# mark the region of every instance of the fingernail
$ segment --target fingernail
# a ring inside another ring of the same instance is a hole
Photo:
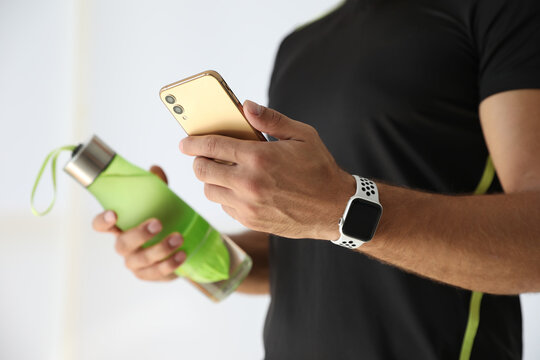
[[[106,211],[104,215],[104,218],[107,223],[114,223],[116,219],[114,212],[109,210],[110,211]]]
[[[181,251],[174,255],[174,258],[175,262],[180,263],[184,261],[186,257],[186,256],[185,252]]]
[[[162,227],[159,221],[155,220],[152,220],[147,226],[147,230],[152,234],[156,234],[160,232],[162,228]]]
[[[245,104],[247,111],[254,115],[258,116],[260,115],[262,111],[262,107],[256,103],[252,101],[248,100],[246,100]]]
[[[168,242],[171,248],[175,248],[181,245],[183,239],[182,238],[180,234],[173,234],[168,240]]]

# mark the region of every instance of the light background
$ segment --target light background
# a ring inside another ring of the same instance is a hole
[[[265,296],[234,295],[219,305],[212,304],[183,280],[165,284],[139,282],[124,268],[121,259],[113,252],[111,236],[95,234],[90,227],[90,220],[100,209],[97,203],[79,186],[60,171],[58,203],[52,213],[44,218],[35,218],[29,213],[28,202],[32,183],[46,153],[57,146],[85,141],[96,133],[124,157],[143,167],[158,163],[167,171],[172,188],[223,232],[240,231],[242,227],[223,214],[219,206],[207,201],[191,170],[191,160],[177,152],[178,141],[184,134],[159,100],[158,91],[161,86],[206,69],[218,69],[240,99],[249,98],[264,104],[273,61],[280,40],[295,27],[312,19],[336,5],[336,0],[214,1],[134,1],[0,0],[0,155],[2,172],[0,187],[0,359],[16,360],[57,359],[262,359],[262,326],[269,299]],[[525,360],[540,359],[540,297],[536,295],[522,296],[525,333]],[[52,194],[48,171],[36,199],[42,209]]]

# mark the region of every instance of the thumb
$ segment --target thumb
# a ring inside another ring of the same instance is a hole
[[[291,119],[284,115],[272,109],[267,108],[247,99],[243,106],[245,115],[250,124],[256,129],[260,131],[282,140],[288,140],[292,139],[297,140],[305,140],[308,136],[308,125],[302,123]]]
[[[154,165],[150,167],[150,172],[156,175],[163,181],[167,184],[168,184],[167,176],[161,167]]]

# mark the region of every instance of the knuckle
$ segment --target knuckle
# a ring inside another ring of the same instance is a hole
[[[264,197],[265,191],[265,187],[263,182],[261,179],[254,177],[245,180],[244,185],[245,190],[247,194],[249,194],[250,198],[256,201],[261,201]]]
[[[264,199],[264,192],[263,188],[261,184],[257,182],[253,182],[250,188],[249,193],[254,201],[259,202]]]
[[[247,190],[248,190],[251,185],[251,180],[246,176],[242,177],[240,177],[237,179],[235,184],[238,190],[240,190],[243,195]]]
[[[133,261],[131,257],[125,257],[124,260],[124,265],[127,269],[132,270],[134,270]]]
[[[222,204],[222,209],[230,216],[234,219],[238,221],[240,221],[240,220],[236,211],[236,210],[230,207],[223,205]]]
[[[277,127],[278,126],[282,119],[282,115],[279,113],[275,111],[272,111],[271,113],[271,117],[270,121],[273,125],[273,126]]]
[[[118,237],[115,243],[115,247],[114,245],[115,250],[118,254],[123,256],[126,252],[126,247],[122,237]]]
[[[313,126],[306,124],[305,123],[306,128],[306,132],[311,136],[314,137],[318,137],[318,132]]]
[[[246,227],[252,230],[258,230],[257,222],[252,218],[247,217],[243,217],[240,222]]]
[[[169,275],[175,270],[176,266],[176,264],[173,258],[171,258],[166,261],[162,262],[157,268],[158,271],[162,277],[165,277]]]
[[[228,206],[222,205],[221,206],[222,210],[230,216],[236,219],[235,215],[233,213]]]
[[[244,177],[246,178],[240,179],[239,179],[238,183],[240,191],[241,189],[242,194],[246,194],[249,193],[252,186],[252,181],[250,178]]]
[[[140,280],[147,280],[147,279],[143,272],[139,271],[134,271],[133,273],[136,278]]]
[[[141,267],[145,267],[151,264],[151,259],[148,253],[148,251],[144,251],[144,250],[135,255],[134,259],[135,261],[134,262],[138,264]]]
[[[213,201],[214,197],[214,194],[213,189],[211,185],[207,183],[205,183],[204,186],[204,192],[205,196],[208,200]]]
[[[261,226],[264,222],[263,220],[264,214],[264,208],[255,204],[251,203],[247,203],[242,207],[242,211],[240,213],[238,221],[240,221],[242,224],[250,229],[258,231],[262,229]]]
[[[153,254],[153,256],[152,261],[155,262],[160,261],[168,256],[173,250],[173,249],[169,243],[169,239],[163,239],[157,248],[155,254]],[[183,245],[183,243],[180,243],[180,245],[174,247],[177,248]]]
[[[217,138],[213,136],[210,136],[206,138],[206,142],[205,147],[206,145],[206,151],[211,155],[215,154],[217,146]]]
[[[265,168],[268,164],[268,157],[265,151],[261,149],[260,149],[255,148],[250,154],[251,164],[255,169],[260,169]]]
[[[199,180],[204,180],[206,176],[207,171],[206,167],[202,158],[196,158],[193,163],[193,169],[196,176]]]
[[[255,185],[254,186],[255,181],[253,177],[249,176],[245,176],[245,177],[240,179],[239,182],[239,184],[244,191],[247,192],[251,191],[251,190]]]
[[[259,208],[255,205],[250,203],[246,203],[248,204],[245,204],[243,214],[244,212],[244,217],[243,215],[244,220],[248,221],[251,223],[256,219],[257,219],[259,212]]]
[[[124,261],[125,267],[133,271],[137,270],[138,269],[143,268],[149,265],[151,261],[148,256],[146,252],[142,251],[142,252],[134,254],[126,255]]]
[[[240,220],[241,224],[250,229],[252,229],[252,221],[246,216],[244,216],[240,218]]]

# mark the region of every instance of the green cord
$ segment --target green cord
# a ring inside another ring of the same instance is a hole
[[[478,185],[474,192],[475,195],[480,195],[485,194],[488,190],[492,183],[494,178],[495,172],[494,166],[490,156],[488,156],[486,163],[484,172]]]
[[[469,310],[469,317],[463,341],[460,355],[459,360],[469,360],[471,355],[472,349],[477,332],[480,320],[480,315],[481,301],[483,296],[482,292],[473,291],[471,295]]]
[[[52,151],[47,155],[39,171],[33,187],[30,200],[32,213],[36,216],[41,216],[45,215],[52,210],[53,207],[56,200],[56,194],[57,190],[56,183],[56,165],[57,159],[61,152],[66,151],[73,151],[77,146],[63,146]],[[41,212],[36,209],[34,203],[34,199],[37,188],[43,174],[48,163],[52,159],[51,166],[53,189],[54,193],[53,198],[50,204],[46,210]]]
[[[459,360],[469,360],[471,355],[472,349],[477,332],[480,320],[481,301],[483,296],[482,292],[473,291],[471,294],[469,310],[469,315],[467,324],[462,344]],[[490,156],[488,156],[486,163],[484,172],[477,187],[474,192],[475,195],[481,195],[486,193],[494,180],[495,174],[494,166]]]

